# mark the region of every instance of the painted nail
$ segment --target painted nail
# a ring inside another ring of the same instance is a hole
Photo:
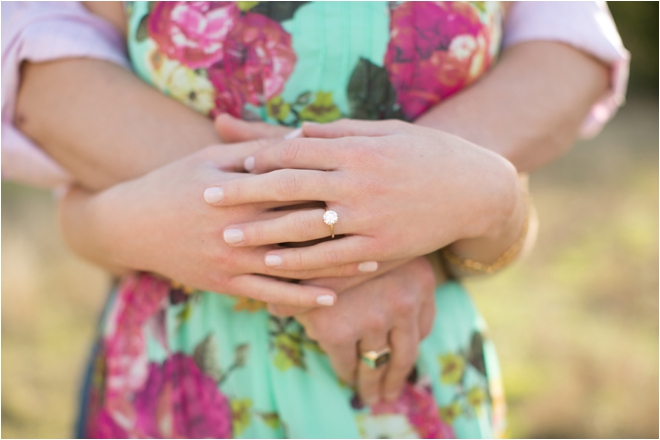
[[[276,255],[267,255],[265,258],[265,264],[270,267],[278,266],[282,264],[282,259],[280,256]]]
[[[209,204],[214,204],[222,201],[223,197],[223,192],[222,188],[218,187],[211,187],[206,189],[204,193],[204,197],[205,201]]]
[[[287,134],[284,138],[285,139],[293,139],[301,136],[302,132],[302,130],[303,129],[299,128]]]
[[[234,244],[239,243],[244,240],[244,236],[243,232],[239,229],[228,229],[224,231],[223,236],[226,243],[230,244]]]
[[[361,272],[373,272],[377,270],[378,268],[378,262],[372,261],[368,261],[370,262],[363,262],[358,265],[358,270]]]
[[[327,306],[331,306],[334,304],[335,300],[333,296],[329,295],[321,295],[316,298],[316,302],[320,305]]]
[[[255,160],[253,156],[246,158],[244,162],[244,169],[249,172],[250,172],[254,169],[255,165]]]

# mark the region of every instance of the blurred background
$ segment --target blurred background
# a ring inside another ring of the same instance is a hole
[[[596,139],[576,145],[566,156],[532,176],[532,191],[542,224],[535,251],[525,262],[495,277],[467,283],[490,326],[501,359],[509,407],[509,433],[511,437],[580,438],[658,438],[658,22],[658,2],[609,2],[610,7],[625,44],[632,54],[632,69],[627,104]],[[50,193],[4,182],[2,188],[2,437],[71,437],[78,387],[100,309],[110,282],[103,272],[71,255],[57,233],[54,198]]]

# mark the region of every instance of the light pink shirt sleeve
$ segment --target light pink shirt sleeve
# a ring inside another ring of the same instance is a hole
[[[80,2],[1,2],[2,21],[2,133],[1,138],[2,160],[2,178],[42,187],[54,187],[71,181],[70,174],[18,130],[13,123],[17,92],[20,84],[20,66],[23,61],[39,62],[72,57],[87,57],[106,60],[129,68],[123,38],[110,24],[88,12]]]
[[[605,1],[558,1],[548,2],[532,1],[530,2],[516,2],[511,6],[506,18],[503,39],[503,48],[527,41],[541,40],[563,42],[593,56],[611,66],[610,88],[592,108],[581,128],[582,137],[589,138],[596,135],[624,102],[629,70],[630,54],[624,47]]]

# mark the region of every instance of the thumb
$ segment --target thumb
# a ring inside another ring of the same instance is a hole
[[[383,136],[393,134],[402,131],[405,126],[403,122],[394,120],[374,121],[344,119],[329,123],[322,124],[306,122],[302,124],[302,133],[304,137],[326,138],[328,139],[352,136]]]
[[[224,143],[244,142],[253,140],[271,138],[282,138],[292,131],[290,128],[259,122],[245,121],[233,117],[228,114],[221,114],[215,119],[214,124],[217,132]]]

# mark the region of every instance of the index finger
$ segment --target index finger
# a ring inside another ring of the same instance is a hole
[[[253,156],[247,158],[244,165],[247,171],[259,173],[263,173],[279,169],[291,168],[298,169],[310,169],[327,171],[337,169],[341,163],[340,156],[340,148],[346,141],[305,138],[295,138],[282,141],[255,152]]]
[[[257,275],[240,275],[232,278],[225,287],[231,294],[249,297],[253,299],[271,304],[308,308],[322,306],[332,306],[336,301],[336,294],[332,290],[314,286],[303,286],[296,284],[279,281],[268,277]]]

